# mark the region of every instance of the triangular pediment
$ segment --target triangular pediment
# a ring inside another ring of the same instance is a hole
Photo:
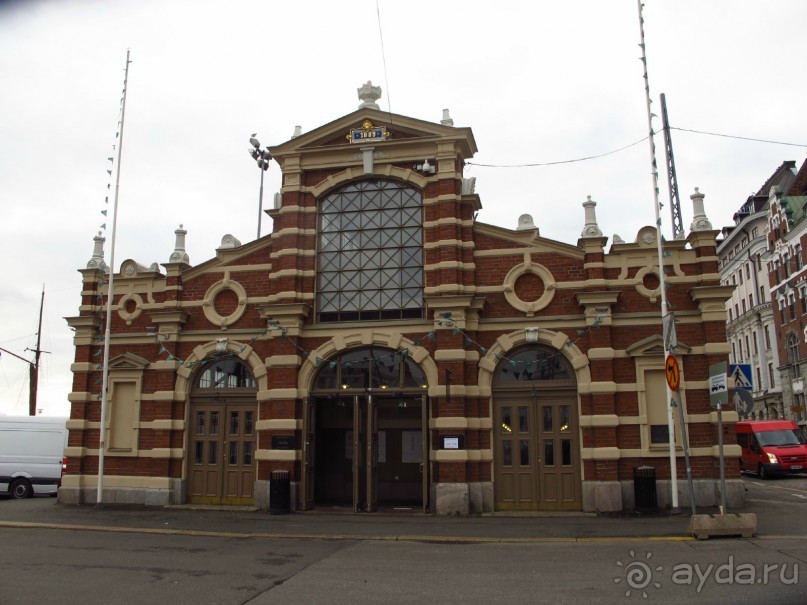
[[[517,251],[522,252],[528,251],[535,254],[548,253],[553,253],[583,261],[585,254],[584,250],[577,246],[554,240],[541,237],[537,229],[515,230],[479,222],[475,222],[474,227],[475,234],[482,235],[502,242],[501,249],[512,248]]]
[[[302,134],[286,142],[269,148],[273,156],[280,161],[283,157],[327,148],[340,147],[346,149],[355,148],[357,154],[360,147],[371,145],[383,153],[384,146],[417,140],[455,140],[463,157],[470,158],[478,151],[470,128],[449,126],[369,108],[361,108],[313,130]],[[351,136],[351,130],[368,131],[368,138],[355,140]]]
[[[109,369],[120,370],[143,370],[150,364],[149,360],[132,353],[127,352],[110,360],[109,363]]]
[[[631,356],[659,356],[663,357],[665,355],[664,338],[659,334],[655,334],[634,343],[626,348],[626,352]],[[676,347],[676,354],[686,354],[690,351],[691,347],[679,341]]]

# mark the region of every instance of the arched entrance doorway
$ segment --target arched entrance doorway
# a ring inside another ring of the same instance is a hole
[[[303,509],[317,506],[340,507],[369,512],[379,508],[409,510],[428,510],[429,477],[428,402],[425,374],[419,366],[399,351],[377,347],[371,347],[345,352],[325,362],[315,377],[311,395],[304,403],[305,434],[303,458]]]
[[[528,345],[515,350],[498,364],[493,377],[494,425],[494,499],[497,510],[526,510],[557,509],[578,510],[582,508],[582,481],[576,383],[572,367],[559,351],[544,345]]]
[[[255,379],[250,369],[239,360],[230,356],[203,362],[193,384],[190,401],[188,457],[187,455],[188,497],[190,503],[222,505],[250,505],[254,503],[255,466],[254,454],[256,437],[255,426],[257,416]]]

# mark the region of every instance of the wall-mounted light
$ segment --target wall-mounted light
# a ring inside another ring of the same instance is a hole
[[[419,164],[414,167],[416,171],[426,175],[431,175],[435,174],[435,167],[428,163],[430,162],[426,158],[423,163],[424,164]]]

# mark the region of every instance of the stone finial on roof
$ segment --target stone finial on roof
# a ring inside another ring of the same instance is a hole
[[[357,90],[358,98],[363,102],[358,106],[360,110],[363,108],[380,109],[377,103],[378,99],[382,96],[382,90],[380,86],[373,86],[370,79]]]
[[[105,272],[108,267],[104,260],[104,250],[103,248],[105,240],[100,230],[94,238],[94,247],[93,254],[86,267],[89,269],[98,269]]]
[[[231,249],[236,248],[241,246],[241,241],[236,238],[231,234],[226,234],[222,237],[221,244],[218,248],[218,250],[227,249]]]
[[[581,237],[602,237],[603,234],[598,225],[595,212],[596,202],[592,200],[590,194],[582,205],[583,205],[585,213],[585,221],[584,228],[581,233]]]
[[[454,126],[454,122],[449,113],[449,109],[443,109],[443,114],[442,119],[440,123],[443,125],[450,126]]]
[[[175,249],[170,256],[169,262],[174,263],[180,263],[189,264],[189,257],[185,250],[185,237],[188,231],[183,229],[182,223],[175,232],[176,237],[175,244]]]
[[[693,203],[693,220],[690,226],[690,232],[703,231],[709,231],[713,229],[712,225],[705,214],[704,205],[704,201],[705,195],[699,192],[699,188],[695,186],[695,193],[689,196]]]
[[[536,229],[533,218],[530,214],[523,214],[518,218],[518,222],[517,231]]]

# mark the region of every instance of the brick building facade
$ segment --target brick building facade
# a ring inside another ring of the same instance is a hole
[[[369,511],[389,507],[463,514],[510,509],[622,510],[634,506],[633,471],[642,464],[656,467],[660,505],[670,504],[668,414],[660,308],[661,283],[655,226],[642,228],[630,243],[615,237],[610,246],[598,227],[593,200],[583,202],[581,238],[573,245],[543,237],[526,214],[515,231],[476,221],[481,201],[462,168],[477,150],[472,130],[379,111],[372,87],[364,86],[359,110],[270,149],[283,174],[282,191],[271,211],[272,234],[244,245],[227,235],[211,260],[192,267],[184,249],[185,230],[177,229],[175,250],[162,268],[124,261],[115,275],[104,462],[105,502],[268,504],[272,484],[288,472],[293,510],[335,506]],[[714,505],[718,500],[717,417],[708,404],[708,365],[727,359],[725,303],[732,289],[720,284],[715,232],[702,213],[703,195],[695,194],[696,218],[686,239],[664,242],[667,298],[676,315],[682,393],[697,501]],[[99,344],[108,293],[101,238],[97,238],[95,254],[83,274],[80,314],[67,320],[75,330],[76,350],[67,471],[59,497],[64,502],[95,502],[101,423]],[[724,412],[729,504],[743,499],[731,424],[737,414]],[[687,497],[683,452],[679,445],[679,492]]]

